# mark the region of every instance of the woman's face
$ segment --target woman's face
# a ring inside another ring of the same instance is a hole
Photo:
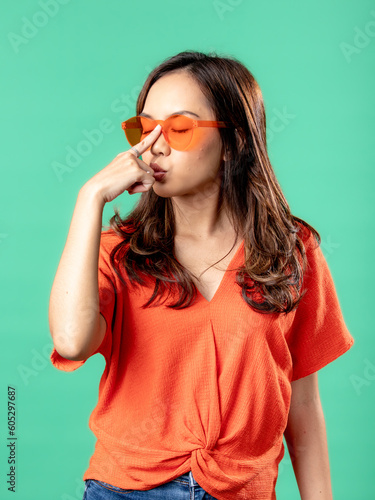
[[[148,151],[143,153],[142,158],[146,164],[157,163],[159,167],[167,172],[161,180],[153,183],[153,189],[157,195],[164,197],[172,197],[190,195],[210,194],[218,190],[219,186],[217,174],[223,158],[222,150],[223,150],[219,129],[214,127],[203,127],[198,129],[198,141],[193,141],[193,146],[185,151],[174,150],[167,142],[161,132]],[[216,119],[204,95],[193,78],[185,72],[181,71],[167,74],[154,83],[148,93],[142,113],[146,114],[153,120],[165,120],[173,114],[183,114],[197,120],[212,120]],[[198,116],[187,113],[181,113],[182,110],[193,113]]]

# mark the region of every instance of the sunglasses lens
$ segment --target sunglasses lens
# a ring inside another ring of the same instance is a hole
[[[133,146],[139,143],[141,139],[142,131],[142,126],[141,122],[140,117],[135,116],[125,121],[122,125],[127,139],[131,146]]]
[[[177,150],[186,150],[190,143],[193,133],[193,121],[188,117],[181,115],[176,115],[169,118],[166,123],[166,131],[168,138],[171,147]]]

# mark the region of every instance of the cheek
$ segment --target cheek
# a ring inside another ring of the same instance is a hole
[[[216,134],[212,134],[201,135],[201,137],[196,140],[196,156],[197,160],[206,161],[207,167],[211,167],[212,169],[216,170],[220,163],[222,145]]]
[[[202,150],[204,149],[209,141],[209,137],[207,135],[207,130],[204,130],[204,128],[199,128],[195,129],[191,140],[187,150],[191,151],[195,151]]]
[[[191,141],[188,148],[189,151],[198,151],[200,152],[207,151],[208,154],[211,150],[220,151],[221,145],[221,141],[220,134],[217,129],[213,128],[203,127],[199,128],[198,126],[194,131]]]

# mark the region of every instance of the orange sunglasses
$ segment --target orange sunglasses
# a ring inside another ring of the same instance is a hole
[[[122,127],[125,133],[127,139],[130,145],[134,146],[144,139],[159,123],[162,127],[162,132],[166,141],[174,150],[184,151],[193,147],[199,140],[201,136],[198,129],[201,127],[210,127],[225,128],[233,125],[229,123],[221,121],[217,121],[195,120],[184,115],[180,115],[176,114],[171,116],[165,120],[154,120],[141,116],[137,116],[130,118],[122,123]]]

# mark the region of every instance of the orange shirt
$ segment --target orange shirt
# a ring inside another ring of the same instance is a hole
[[[200,487],[219,500],[245,498],[274,500],[279,461],[284,457],[283,433],[287,423],[291,394],[291,382],[317,371],[350,349],[354,341],[344,322],[333,280],[323,254],[310,231],[304,241],[310,270],[306,273],[303,286],[308,289],[297,309],[288,314],[264,314],[251,309],[241,297],[241,287],[235,283],[235,271],[229,270],[244,263],[244,241],[239,247],[231,262],[213,299],[209,303],[200,293],[192,306],[176,311],[163,305],[141,309],[152,293],[154,282],[150,280],[141,288],[131,288],[127,276],[123,273],[127,286],[123,285],[110,265],[109,252],[121,239],[110,230],[102,232],[99,260],[100,311],[108,322],[105,337],[97,350],[107,361],[100,381],[98,402],[89,419],[89,426],[98,440],[83,479],[97,479],[125,489],[148,490],[167,482],[191,470]],[[64,359],[53,347],[50,359],[59,370],[72,371],[86,363]]]

